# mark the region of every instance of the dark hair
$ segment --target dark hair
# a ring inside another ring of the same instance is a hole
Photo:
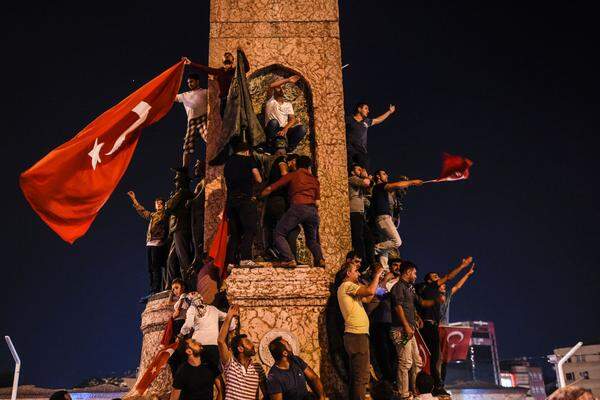
[[[354,108],[354,114],[352,115],[355,115],[359,113],[359,109],[369,104],[365,103],[366,102],[357,102]]]
[[[233,54],[230,52],[226,52],[223,54],[223,58],[224,57],[228,55],[232,56],[233,58]]]
[[[568,387],[559,388],[548,397],[547,400],[576,400],[585,394],[590,393],[591,395],[591,391],[577,386],[566,386]]]
[[[409,271],[409,270],[413,269],[417,270],[417,268],[415,264],[410,261],[404,260],[402,260],[401,263],[400,267],[399,272],[401,275]]]
[[[283,352],[287,350],[285,346],[282,342],[282,337],[277,337],[270,342],[268,347],[271,354],[275,361],[280,361],[283,357]]]
[[[391,265],[396,263],[400,263],[400,264],[402,263],[402,259],[398,258],[392,258],[388,260],[388,265]]]
[[[354,250],[350,250],[346,255],[346,260],[350,260],[354,259],[357,255],[356,251]]]
[[[349,269],[354,266],[354,264],[350,262],[345,262],[341,267],[339,271],[336,274],[334,280],[334,288],[337,289],[343,282],[346,279]]]
[[[238,334],[233,337],[230,344],[231,350],[234,356],[239,355],[238,348],[240,346],[241,342],[244,338],[248,338],[246,334]]]
[[[433,378],[429,375],[422,371],[417,374],[415,385],[417,389],[420,394],[424,394],[431,393],[434,387],[434,382]]]
[[[163,203],[165,202],[163,198],[161,197],[156,197],[154,201],[156,202],[159,201]]]
[[[310,157],[303,155],[301,156],[299,156],[296,162],[297,169],[298,168],[305,168],[307,169],[311,167],[312,163],[312,161]]]
[[[248,144],[247,143],[240,140],[233,143],[232,142],[233,151],[236,153],[248,151],[250,148]]]
[[[171,283],[171,285],[176,284],[180,284],[185,293],[186,290],[186,286],[184,281],[180,278],[175,278]]]
[[[430,281],[431,275],[432,275],[436,272],[428,272],[424,277],[424,281],[426,282]]]
[[[66,390],[60,390],[55,392],[50,396],[49,400],[65,400],[68,393]]]
[[[200,77],[198,73],[190,73],[189,75],[188,73],[187,79],[200,80]]]
[[[293,160],[297,160],[300,156],[299,155],[294,153],[289,153],[291,154],[287,154],[286,159],[288,162]]]

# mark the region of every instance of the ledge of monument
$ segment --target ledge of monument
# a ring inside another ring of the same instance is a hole
[[[327,299],[330,295],[330,276],[323,268],[306,266],[291,268],[274,266],[274,264],[260,266],[246,267],[237,266],[231,269],[231,273],[226,280],[228,298],[235,300],[250,299],[256,300],[283,299]]]

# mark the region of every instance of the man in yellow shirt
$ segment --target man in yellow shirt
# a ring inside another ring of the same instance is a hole
[[[376,292],[383,268],[380,264],[376,265],[372,280],[368,286],[359,283],[359,264],[346,262],[338,273],[337,281],[343,281],[337,290],[337,299],[345,322],[344,347],[348,355],[350,367],[349,376],[350,400],[364,400],[366,393],[366,388],[369,382],[369,367],[370,363],[369,344],[369,320],[362,303],[369,303]]]

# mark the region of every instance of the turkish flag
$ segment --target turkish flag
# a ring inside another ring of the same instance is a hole
[[[473,164],[473,162],[467,158],[461,156],[453,155],[447,153],[443,153],[442,170],[440,176],[436,181],[448,181],[461,180],[468,179],[469,175],[469,169]]]
[[[144,395],[146,391],[158,376],[167,363],[172,354],[175,352],[179,344],[178,342],[174,342],[156,353],[152,360],[143,373],[140,371],[137,382],[135,384],[133,390],[137,395],[142,396]]]
[[[223,280],[227,274],[227,269],[225,263],[226,262],[228,238],[229,232],[229,226],[226,214],[226,209],[223,212],[222,218],[218,225],[217,230],[213,238],[213,240],[210,246],[208,256],[213,259],[213,265],[220,269],[220,276]]]
[[[43,221],[63,239],[71,244],[86,233],[95,218],[116,187],[128,166],[138,141],[142,129],[161,119],[171,108],[180,86],[184,66],[183,62],[179,62],[146,84],[90,123],[72,139],[52,151],[21,175],[20,186],[27,200]]]
[[[469,327],[451,326],[444,326],[440,325],[439,330],[442,358],[444,362],[447,362],[455,360],[465,360],[467,357],[472,335],[473,328]]]
[[[415,335],[419,352],[422,362],[422,369],[426,374],[431,374],[431,354],[419,331],[415,329]]]

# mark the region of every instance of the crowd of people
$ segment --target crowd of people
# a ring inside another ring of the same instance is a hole
[[[383,122],[396,111],[392,104],[383,115],[370,119],[368,103],[358,103],[346,120],[346,133],[352,250],[336,276],[334,291],[344,324],[343,343],[348,371],[349,399],[365,399],[367,395],[373,366],[379,380],[395,386],[400,398],[407,399],[418,395],[425,399],[428,394],[445,395],[444,384],[445,366],[441,360],[438,325],[448,323],[449,305],[453,296],[474,272],[474,264],[470,256],[447,274],[427,273],[422,284],[416,285],[417,267],[411,262],[400,258],[401,237],[398,229],[402,197],[410,187],[422,185],[422,180],[404,178],[392,180],[385,169],[371,170],[367,141],[369,128]],[[133,192],[128,193],[138,214],[149,221],[146,240],[151,294],[170,286],[174,298],[173,337],[179,348],[168,360],[174,377],[172,400],[211,398],[214,386],[218,396],[227,399],[251,399],[260,391],[269,399],[305,399],[309,395],[324,399],[323,386],[317,374],[297,355],[283,338],[276,338],[268,346],[275,363],[267,375],[254,359],[254,346],[247,336],[233,332],[241,326],[236,320],[239,308],[234,305],[227,310],[226,301],[205,302],[196,279],[196,272],[208,263],[201,237],[205,161],[199,156],[192,175],[188,171],[200,137],[205,139],[207,92],[200,87],[198,74],[189,74],[187,83],[190,90],[177,96],[176,101],[183,103],[188,117],[183,152],[183,166],[175,171],[175,188],[168,200],[155,199],[155,210],[151,212],[142,207]],[[313,160],[309,156],[295,152],[308,131],[295,114],[293,104],[285,99],[284,85],[296,85],[300,77],[275,78],[268,88],[270,94],[264,106],[265,143],[253,146],[236,136],[230,143],[231,151],[224,164],[223,175],[227,193],[224,215],[228,222],[227,264],[254,267],[265,258],[282,267],[298,266],[297,238],[301,230],[316,267],[326,267],[319,237],[319,180],[313,173]],[[235,74],[233,54],[225,53],[222,68],[210,68],[184,59],[187,64],[213,76],[220,86],[220,116],[229,102],[226,95]],[[419,331],[431,352],[431,371],[428,375],[421,372],[422,364],[415,338]],[[254,245],[260,223],[264,228],[264,252],[256,255]],[[257,151],[271,160],[267,171],[257,163]],[[468,272],[450,289],[445,285],[470,265]],[[264,202],[264,218],[259,211],[259,202]]]

